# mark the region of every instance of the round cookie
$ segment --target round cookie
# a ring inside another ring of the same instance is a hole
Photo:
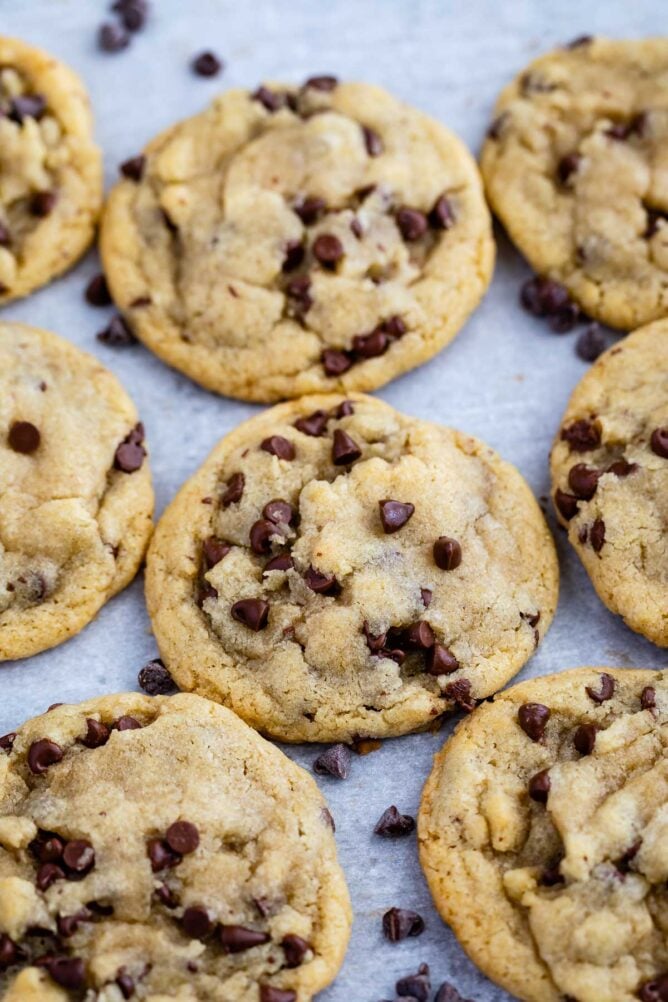
[[[102,200],[102,165],[100,152],[93,140],[93,123],[86,90],[74,72],[51,55],[15,39],[0,36],[0,305],[30,292],[70,267],[83,253],[92,240]]]
[[[494,255],[490,221],[476,164],[459,139],[432,119],[369,84],[339,84],[332,78],[315,78],[302,87],[227,91],[202,113],[171,128],[151,142],[142,155],[122,165],[123,178],[109,196],[101,236],[101,254],[112,295],[133,330],[159,357],[211,390],[248,400],[269,401],[320,391],[373,389],[432,357],[453,338],[481,298],[491,278]]]
[[[577,385],[568,406],[550,456],[555,509],[603,602],[631,627],[659,645],[668,647],[668,321],[661,321],[638,330],[600,357]]]
[[[583,310],[606,324],[628,330],[668,315],[668,190],[665,185],[663,165],[668,157],[668,38],[629,41],[584,38],[537,59],[501,93],[482,154],[481,165],[489,201],[511,237],[536,271],[564,285]]]
[[[137,694],[120,694],[53,709],[0,740],[0,997],[6,1002],[34,996],[42,1002],[83,996],[109,1002],[135,997],[155,1002],[178,998],[214,1002],[307,1002],[334,977],[345,955],[352,916],[344,876],[337,862],[332,818],[314,781],[275,747],[266,742],[228,710],[191,694],[152,698]]]
[[[359,737],[386,738],[429,726],[435,717],[458,706],[466,710],[498,689],[526,662],[551,623],[557,599],[558,569],[552,539],[534,498],[520,474],[481,442],[458,432],[403,415],[378,400],[362,396],[319,395],[280,405],[247,421],[220,442],[162,515],[147,557],[146,598],[161,654],[180,687],[223,702],[259,730],[287,741],[352,741]]]
[[[418,828],[420,859],[437,908],[472,959],[488,976],[524,1002],[639,1002],[657,1002],[668,990],[668,904],[666,855],[668,674],[643,670],[581,668],[521,683],[501,693],[462,722],[438,755],[423,792]]]
[[[0,328],[0,660],[26,657],[66,640],[86,625],[109,598],[131,582],[141,563],[152,528],[153,494],[142,429],[133,404],[114,376],[92,357],[51,333],[21,324],[1,323]]]

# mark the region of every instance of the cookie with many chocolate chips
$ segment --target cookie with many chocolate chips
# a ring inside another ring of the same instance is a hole
[[[137,336],[159,356],[209,389],[246,400],[269,401],[320,391],[373,389],[432,357],[455,336],[484,293],[491,276],[494,255],[489,216],[475,162],[458,138],[432,119],[369,84],[340,84],[332,77],[318,77],[299,87],[275,86],[225,92],[204,112],[170,128],[122,168],[122,179],[109,197],[101,237],[102,257],[113,298]]]
[[[212,1002],[305,1002],[332,980],[344,957],[351,921],[347,887],[337,860],[330,814],[312,778],[225,708],[192,695],[150,697],[126,693],[57,708],[19,728],[9,747],[0,750],[0,997],[3,1001],[89,999],[112,1002],[131,998]]]
[[[392,736],[426,727],[445,711],[470,708],[497,690],[526,662],[551,623],[557,598],[558,570],[551,536],[533,496],[520,474],[481,442],[458,432],[400,414],[388,405],[366,396],[319,395],[280,405],[249,420],[223,439],[166,510],[159,524],[147,559],[147,600],[160,653],[179,687],[224,702],[259,730],[288,741],[345,741]]]
[[[94,143],[92,118],[87,95],[81,82],[73,71],[50,55],[15,39],[0,36],[0,304],[25,295],[64,271],[79,258],[92,240],[102,200],[102,169],[100,152]]]
[[[501,94],[482,154],[481,165],[489,201],[515,243],[538,273],[561,284],[586,313],[608,325],[628,330],[668,315],[668,192],[664,183],[663,164],[668,154],[668,38],[627,41],[587,39],[537,58]]]
[[[603,603],[634,629],[661,646],[668,647],[668,321],[660,321],[635,332],[600,357],[575,388],[552,449],[551,462],[554,506]]]
[[[668,989],[666,814],[668,807],[668,673],[634,669],[582,668],[531,680],[504,691],[463,721],[438,755],[423,793],[418,826],[420,857],[436,906],[471,958],[492,979],[525,1002],[635,1002],[658,1002]]]
[[[153,494],[143,431],[133,404],[119,383],[98,361],[51,333],[19,324],[0,323],[0,661],[28,656],[66,640],[88,623],[107,600],[131,581],[141,563],[152,527]]]

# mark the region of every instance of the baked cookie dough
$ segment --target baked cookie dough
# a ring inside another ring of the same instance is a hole
[[[666,815],[668,798],[668,672],[581,668],[521,683],[501,693],[461,723],[436,759],[423,793],[418,828],[420,859],[437,907],[472,959],[488,976],[524,1002],[658,1002],[668,991]]]
[[[346,885],[336,858],[332,819],[313,779],[226,709],[192,695],[162,697],[122,694],[53,709],[0,740],[0,997],[5,1002],[65,1002],[73,997],[115,1002],[133,998],[156,1002],[175,999],[209,1002],[305,1002],[333,979],[344,957],[352,919]]]
[[[17,323],[0,323],[0,660],[26,657],[66,640],[86,625],[109,598],[131,581],[141,563],[152,527],[153,494],[143,430],[132,402],[114,376],[92,357],[51,333]]]
[[[50,55],[18,40],[0,36],[0,305],[27,294],[70,267],[91,243],[102,200],[102,166],[100,152],[93,140],[93,123],[87,95],[82,83],[73,71]]]
[[[287,741],[348,741],[397,735],[428,726],[437,716],[456,707],[467,709],[500,688],[528,659],[551,623],[557,599],[558,569],[552,540],[536,501],[519,473],[482,443],[461,433],[404,415],[378,400],[365,396],[318,395],[280,405],[249,420],[222,440],[169,506],[159,524],[147,558],[147,601],[161,655],[179,686],[223,702],[259,730]]]
[[[475,162],[459,139],[438,123],[370,84],[338,84],[334,78],[320,77],[300,87],[262,87],[253,93],[234,89],[217,98],[206,111],[171,128],[151,142],[143,154],[122,166],[124,177],[109,196],[101,237],[101,253],[111,293],[135,333],[161,358],[211,390],[248,400],[269,401],[319,391],[373,389],[432,357],[452,339],[481,298],[491,278],[494,254],[489,215]]]
[[[551,455],[553,498],[556,512],[587,571],[601,600],[631,627],[659,645],[668,647],[668,320],[643,327],[601,356],[576,387],[564,416]]]
[[[664,165],[668,160],[668,38],[629,41],[583,38],[568,47],[541,56],[501,93],[480,161],[490,203],[515,243],[537,272],[563,284],[585,313],[611,326],[628,330],[668,315],[668,192]]]

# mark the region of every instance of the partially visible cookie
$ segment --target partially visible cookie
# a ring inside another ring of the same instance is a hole
[[[0,740],[0,995],[4,1002],[55,1002],[84,997],[109,1002],[132,998],[207,1002],[305,1002],[333,979],[345,954],[352,919],[346,885],[336,857],[332,818],[312,778],[227,710],[190,694],[163,698],[124,693],[53,709]]]
[[[102,201],[102,166],[100,152],[93,140],[93,123],[87,95],[82,83],[72,70],[49,54],[15,39],[0,36],[0,304],[25,295],[49,281],[76,261],[91,242]]]
[[[461,723],[436,759],[423,793],[418,829],[421,862],[437,907],[472,959],[488,976],[524,1002],[659,1002],[668,990],[666,815],[668,811],[668,674],[634,669],[581,668],[528,681],[504,691]]]
[[[320,76],[299,87],[262,87],[253,93],[234,89],[218,97],[208,109],[154,138],[143,153],[122,166],[123,178],[108,198],[101,236],[101,254],[112,295],[134,332],[164,360],[211,390],[248,400],[269,401],[320,391],[373,389],[432,357],[454,337],[482,296],[490,280],[494,256],[490,221],[476,164],[460,140],[434,120],[369,84],[338,83],[334,78]]]
[[[141,563],[152,527],[153,494],[142,425],[132,402],[114,376],[96,360],[53,334],[25,325],[0,323],[0,661],[28,656],[65,640],[85,626],[108,599],[131,581]]]
[[[659,645],[668,647],[668,319],[642,328],[599,357],[574,390],[550,455],[555,509],[603,602],[631,627]]]
[[[668,315],[668,195],[664,165],[668,156],[668,38],[627,41],[586,38],[536,59],[501,93],[480,161],[490,203],[513,240],[537,272],[563,284],[586,313],[616,328],[631,329]]]
[[[519,473],[484,444],[459,432],[403,415],[372,397],[329,395],[303,398],[258,414],[223,439],[162,515],[147,560],[147,601],[161,655],[178,685],[225,703],[259,730],[289,741],[351,741],[358,737],[388,737],[426,727],[439,715],[456,707],[467,709],[502,686],[526,662],[551,623],[557,599],[558,569],[552,539],[535,499]]]

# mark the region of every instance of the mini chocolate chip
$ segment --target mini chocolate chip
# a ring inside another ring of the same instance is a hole
[[[396,221],[399,229],[404,240],[408,242],[413,242],[418,240],[427,232],[428,226],[428,221],[426,215],[422,212],[416,209],[406,206],[401,206],[396,213]]]
[[[380,513],[380,517],[383,529],[386,534],[394,533],[407,524],[415,510],[414,504],[389,499],[385,499],[378,502]]]
[[[273,499],[266,504],[263,509],[263,514],[266,519],[275,524],[285,524],[289,525],[293,523],[295,519],[295,512],[291,505],[286,501],[282,499]]]
[[[415,648],[422,650],[427,650],[433,647],[435,643],[435,636],[431,627],[425,620],[419,620],[407,627],[404,633],[404,639],[406,643]]]
[[[43,773],[52,765],[61,761],[64,753],[61,747],[56,743],[48,739],[41,739],[31,744],[28,751],[27,762],[32,773],[38,775]]]
[[[648,686],[643,688],[640,699],[642,710],[653,709],[656,705],[656,691],[654,687]]]
[[[285,990],[266,985],[260,985],[260,1002],[297,1002],[297,993],[292,990]]]
[[[120,968],[116,978],[115,982],[125,1000],[131,999],[135,992],[135,980],[126,972],[124,968]]]
[[[31,423],[26,421],[14,421],[10,426],[8,436],[8,444],[13,451],[23,454],[31,454],[38,449],[41,441],[41,435],[37,427]]]
[[[573,302],[567,304],[564,308],[549,319],[549,325],[552,331],[559,334],[568,333],[581,321],[581,313],[579,307]]]
[[[584,419],[579,419],[561,430],[560,437],[562,441],[566,441],[572,451],[581,452],[591,451],[595,449],[600,445],[601,439],[600,430],[590,420]]]
[[[109,739],[110,733],[110,728],[103,723],[92,718],[86,718],[87,730],[86,735],[80,739],[81,744],[90,749],[98,748],[106,744]]]
[[[421,964],[417,972],[404,977],[398,980],[395,985],[396,992],[400,999],[406,999],[406,1002],[428,1002],[430,996],[431,990],[430,970],[428,964]]]
[[[600,552],[604,545],[606,540],[605,535],[606,528],[605,523],[601,518],[597,518],[591,527],[589,534],[589,539],[593,549],[596,553]]]
[[[200,840],[198,829],[194,824],[186,820],[177,821],[170,825],[165,834],[165,839],[170,848],[175,852],[184,855],[192,853],[198,848]]]
[[[263,944],[270,940],[270,934],[238,925],[221,925],[219,928],[219,935],[221,944],[229,953],[239,953]]]
[[[442,694],[456,703],[458,707],[466,712],[472,712],[476,705],[476,701],[471,692],[471,684],[469,680],[465,678],[461,678],[445,686]]]
[[[573,743],[577,751],[584,756],[591,754],[595,745],[597,731],[597,727],[592,724],[582,724],[576,730],[573,737]]]
[[[369,127],[365,126],[361,126],[365,147],[368,154],[372,157],[377,157],[382,153],[384,148],[382,140],[378,133]]]
[[[589,467],[586,464],[580,463],[571,468],[568,475],[568,483],[576,498],[587,501],[591,499],[596,492],[598,485],[598,481],[601,474],[599,470]]]
[[[425,928],[424,919],[417,913],[413,911],[396,907],[392,907],[383,915],[382,924],[384,935],[391,942],[398,942],[410,937],[420,936]]]
[[[281,269],[284,274],[293,271],[301,265],[305,256],[305,249],[302,240],[294,240],[286,243],[284,257]],[[310,278],[307,283],[310,287]],[[305,279],[309,276],[303,276]]]
[[[226,485],[226,489],[221,498],[221,503],[222,507],[226,508],[231,504],[240,501],[243,494],[245,483],[245,478],[243,473],[234,473]]]
[[[202,551],[207,570],[217,565],[231,550],[231,545],[215,536],[209,536],[204,541],[202,545]]]
[[[193,71],[198,75],[204,77],[211,77],[219,74],[223,67],[222,61],[212,51],[204,51],[194,58],[191,64]]]
[[[327,208],[327,203],[322,197],[307,197],[294,205],[293,210],[305,225],[312,225],[323,215]]]
[[[137,343],[137,339],[126,321],[119,313],[112,317],[107,326],[97,333],[96,337],[99,341],[112,347],[128,347]]]
[[[83,922],[90,921],[93,917],[88,908],[84,907],[75,913],[67,916],[57,916],[57,924],[58,934],[63,938],[70,938],[78,929]]]
[[[8,754],[11,753],[16,737],[16,732],[10,732],[0,737],[0,749]]]
[[[294,568],[294,562],[292,558],[289,554],[280,554],[268,560],[263,569],[263,575],[273,571],[287,571]]]
[[[170,694],[176,691],[177,687],[170,673],[161,659],[157,658],[149,662],[141,668],[138,674],[138,682],[141,688],[148,694],[152,696]]]
[[[651,450],[659,457],[668,459],[668,426],[655,429],[652,433],[650,439]]]
[[[50,886],[58,880],[65,880],[65,873],[61,866],[54,863],[44,863],[38,869],[35,882],[37,887],[41,892],[45,892]]]
[[[341,429],[336,429],[333,436],[332,455],[332,461],[334,465],[348,465],[354,462],[360,458],[362,454],[362,450],[352,438],[346,432]]]
[[[168,909],[175,909],[178,905],[178,898],[168,885],[163,882],[155,889],[155,894],[159,901]]]
[[[306,88],[310,88],[325,92],[329,92],[335,89],[338,83],[338,77],[331,75],[319,75],[308,78],[304,85]]]
[[[298,419],[293,425],[304,434],[314,437],[320,437],[326,432],[329,415],[323,410],[318,410],[309,415]]]
[[[192,906],[185,909],[181,920],[182,926],[187,935],[194,939],[204,939],[211,931],[213,927],[212,921],[206,909],[199,906]]]
[[[231,613],[232,617],[243,625],[252,630],[257,632],[263,629],[267,626],[269,611],[269,603],[260,599],[249,598],[240,600],[234,603],[231,608]]]
[[[336,744],[320,754],[315,760],[313,764],[314,771],[318,774],[323,775],[329,775],[339,779],[347,779],[349,774],[351,759],[351,753],[349,748],[342,744]]]
[[[146,456],[146,451],[143,446],[144,434],[143,424],[139,423],[129,433],[116,449],[114,460],[114,468],[124,473],[133,473],[140,469]]]
[[[80,839],[67,842],[63,851],[63,861],[68,870],[80,875],[88,873],[95,866],[95,852],[93,846],[86,840]]]
[[[181,862],[182,858],[180,854],[173,851],[164,839],[155,837],[147,841],[147,854],[151,864],[152,872],[158,872],[167,868],[173,868]]]
[[[387,334],[381,328],[377,328],[369,334],[363,335],[358,335],[353,338],[352,347],[355,354],[363,358],[371,358],[380,356],[386,352],[390,344],[390,340]]]
[[[283,437],[278,435],[274,435],[264,439],[261,443],[260,448],[268,453],[277,457],[282,460],[289,461],[293,460],[296,454],[294,446],[290,441]]]
[[[579,357],[586,362],[593,362],[602,354],[606,347],[606,339],[604,334],[600,327],[596,324],[590,324],[577,338],[575,349]]]
[[[433,543],[433,555],[435,563],[440,569],[448,571],[454,570],[461,564],[462,556],[462,551],[459,543],[456,539],[446,536],[441,536]]]
[[[104,274],[96,274],[88,283],[85,290],[85,299],[91,305],[97,307],[105,307],[111,304],[112,300]]]
[[[303,938],[295,934],[288,934],[281,940],[281,946],[284,952],[286,961],[286,967],[291,968],[299,967],[303,962],[308,952],[312,949],[310,944]]]
[[[10,106],[9,118],[20,125],[27,118],[32,118],[36,120],[40,120],[46,112],[47,105],[44,97],[40,94],[33,94],[29,95],[22,95],[12,98]]]
[[[457,659],[454,655],[446,646],[436,643],[428,651],[426,657],[425,666],[428,673],[435,676],[449,674],[459,669],[460,665]]]
[[[544,769],[533,775],[529,781],[528,788],[529,797],[533,800],[540,803],[546,803],[551,786],[551,782],[548,769]]]
[[[522,284],[520,291],[520,300],[522,307],[535,316],[540,317],[554,316],[559,314],[567,308],[570,302],[568,290],[562,285],[551,279],[541,276],[534,276]]]
[[[138,182],[142,180],[144,174],[146,163],[146,157],[140,154],[123,162],[120,166],[119,169],[123,177]]]
[[[313,304],[313,300],[309,293],[311,286],[311,278],[307,275],[303,274],[295,277],[286,283],[285,292],[291,301],[289,305],[289,312],[298,317],[306,314]]]
[[[611,699],[615,690],[615,681],[613,677],[606,673],[600,674],[600,686],[597,691],[591,686],[586,686],[585,690],[588,695],[595,703],[600,704]]]
[[[542,740],[547,723],[550,717],[550,711],[548,707],[539,703],[528,702],[521,705],[518,711],[518,721],[522,729],[532,741],[537,742]]]
[[[34,194],[31,199],[29,204],[31,214],[40,218],[45,218],[49,216],[53,210],[57,201],[57,196],[55,192],[51,191],[39,191]]]
[[[18,958],[19,954],[17,947],[13,940],[6,933],[0,933],[0,972],[13,965]]]
[[[310,566],[303,575],[305,582],[310,589],[318,594],[331,594],[337,592],[340,587],[334,575],[321,572]]]
[[[265,519],[261,519],[254,522],[251,527],[249,536],[251,548],[253,552],[259,555],[268,555],[271,551],[271,542],[279,533],[275,524]]]
[[[421,588],[421,596],[422,602],[425,608],[429,607],[431,603],[433,595],[432,590],[427,588]]]
[[[101,25],[98,32],[98,45],[101,50],[110,53],[115,53],[123,50],[129,45],[130,37],[127,31],[120,24],[109,22]]]
[[[580,154],[576,153],[570,153],[561,158],[557,167],[557,175],[561,184],[566,185],[572,176],[578,171],[582,158]]]
[[[638,470],[638,465],[635,463],[630,463],[623,457],[614,462],[608,467],[606,472],[610,473],[619,478],[623,478],[628,476]]]
[[[120,732],[131,730],[142,729],[143,725],[135,718],[129,715],[122,715],[113,723],[113,728]]]
[[[342,350],[334,349],[324,349],[322,353],[321,358],[326,375],[332,377],[341,375],[347,371],[353,364],[354,359],[350,354]]]
[[[411,833],[415,827],[415,821],[413,817],[409,815],[401,814],[393,804],[385,810],[374,827],[374,833],[382,837],[402,837]]]
[[[570,521],[578,512],[578,498],[557,488],[554,495],[554,503],[558,511],[566,521]]]
[[[323,266],[332,269],[344,257],[344,248],[339,238],[332,234],[322,233],[316,239],[313,244],[312,250],[315,257]]]

